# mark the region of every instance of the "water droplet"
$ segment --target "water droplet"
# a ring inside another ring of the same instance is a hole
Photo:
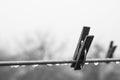
[[[85,63],[85,65],[88,65],[90,63]]]
[[[60,64],[55,64],[56,66],[60,66]]]
[[[37,63],[36,65],[32,65],[33,68],[35,68],[39,66]]]
[[[47,66],[53,66],[53,64],[47,64]]]
[[[69,65],[71,64],[62,64],[65,66]]]
[[[9,67],[13,68],[18,68],[20,66],[18,65],[14,65]]]
[[[97,62],[94,63],[95,67],[96,66],[100,64]]]
[[[66,64],[61,64],[61,66],[68,66],[70,64],[64,63]]]
[[[117,64],[120,64],[120,62],[118,61],[114,62]]]

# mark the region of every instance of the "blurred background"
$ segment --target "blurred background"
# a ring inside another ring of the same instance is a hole
[[[79,0],[62,0],[58,1],[54,0],[0,0],[0,60],[2,61],[15,60],[71,60],[73,56],[79,37],[83,26],[87,26],[91,27],[90,35],[91,34],[95,35],[95,37],[88,54],[87,58],[105,58],[108,48],[109,44],[112,39],[118,47],[117,48],[114,54],[114,58],[118,58],[120,57],[119,53],[120,49],[119,45],[120,45],[119,31],[120,21],[119,23],[120,17],[120,1],[118,0],[98,0],[100,1],[94,0],[83,0],[85,1]],[[86,65],[84,69],[80,71],[75,71],[68,66],[64,66],[60,67],[61,66],[55,66],[51,67],[41,66],[34,68],[34,66],[21,67],[17,68],[9,67],[0,67],[0,80],[89,80],[119,80],[120,78],[120,65],[118,64],[113,63],[107,64],[103,63],[96,66],[93,64]]]

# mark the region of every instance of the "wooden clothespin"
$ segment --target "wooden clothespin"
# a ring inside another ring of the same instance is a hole
[[[75,70],[79,70],[83,68],[86,58],[86,56],[92,41],[94,37],[95,36],[88,36],[90,29],[90,27],[83,27],[83,28],[80,38],[78,42],[77,47],[74,54],[73,60],[77,61],[76,62],[71,64],[71,67],[74,67]]]
[[[78,55],[74,69],[74,70],[78,70],[82,69],[85,63],[87,54],[91,44],[94,37],[95,36],[87,36],[84,42],[83,43],[83,44],[80,49],[78,53]]]
[[[80,37],[78,42],[77,47],[74,54],[73,59],[73,60],[77,60],[78,54],[81,47],[86,37],[89,33],[90,29],[90,27],[83,27]],[[71,67],[75,67],[76,63],[72,63],[71,66]]]
[[[115,45],[114,47],[113,43],[115,42],[111,41],[109,47],[108,51],[107,52],[106,58],[113,58],[114,51],[116,50],[117,46]]]

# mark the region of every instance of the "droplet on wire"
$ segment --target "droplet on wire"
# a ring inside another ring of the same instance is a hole
[[[55,66],[60,66],[60,64],[55,64]]]
[[[70,64],[66,63],[65,64],[61,64],[61,66],[68,66]]]
[[[97,62],[94,63],[95,67],[96,66],[100,64]]]
[[[66,66],[71,65],[67,63],[62,65]]]
[[[47,66],[51,66],[50,67],[54,65],[52,64],[47,64]]]
[[[117,64],[120,64],[120,62],[118,61],[114,62]]]
[[[14,65],[9,67],[13,68],[17,68],[21,66],[18,65]]]
[[[88,62],[84,64],[86,65],[90,64],[88,63]]]
[[[33,68],[35,68],[39,66],[37,63],[36,65],[32,65]]]

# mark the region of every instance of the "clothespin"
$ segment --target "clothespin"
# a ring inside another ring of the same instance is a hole
[[[76,63],[74,69],[74,70],[78,70],[82,69],[85,63],[87,54],[91,44],[94,37],[95,36],[87,36],[85,39],[85,40],[82,45],[78,53],[78,58],[77,56]]]
[[[73,60],[77,60],[78,54],[82,44],[83,44],[84,41],[86,37],[89,33],[90,29],[90,27],[86,27],[84,26],[82,30],[82,32],[79,39],[76,50],[75,51],[73,58]],[[72,63],[71,66],[71,67],[75,67],[76,63]]]
[[[106,58],[113,58],[113,54],[117,47],[118,46],[114,46],[113,43],[115,42],[111,41],[109,47],[108,51],[107,52]]]
[[[75,60],[75,63],[73,63],[72,62],[71,67],[74,67],[75,70],[79,70],[83,68],[86,58],[86,56],[92,41],[94,37],[95,36],[88,36],[90,29],[90,27],[83,27],[83,28],[80,38],[78,42],[77,47],[74,54],[73,60]]]

